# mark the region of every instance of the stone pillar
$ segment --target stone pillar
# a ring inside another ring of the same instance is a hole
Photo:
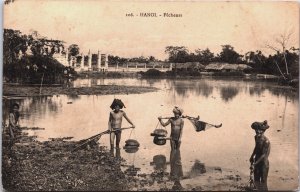
[[[118,65],[118,61],[117,64],[116,68],[118,69],[119,68]]]
[[[91,66],[92,62],[92,56],[90,51],[89,49],[88,58],[88,69],[91,69],[92,68],[92,64]]]
[[[84,56],[82,52],[81,54],[81,58],[82,56],[80,67],[80,69],[84,69]]]
[[[109,55],[105,54],[105,69],[108,69],[108,56]]]
[[[97,70],[100,70],[101,66],[101,55],[99,49],[98,51],[97,64]]]
[[[170,63],[169,70],[172,71],[173,65],[173,63]]]

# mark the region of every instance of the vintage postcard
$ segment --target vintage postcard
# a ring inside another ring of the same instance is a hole
[[[208,191],[296,191],[299,186],[298,146],[299,88],[299,3],[291,1],[151,1],[42,0],[4,0],[3,5],[3,34],[2,157],[2,189],[9,191]]]

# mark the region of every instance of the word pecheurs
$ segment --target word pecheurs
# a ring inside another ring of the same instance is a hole
[[[142,17],[162,17],[160,16],[167,17],[182,17],[182,14],[171,13],[167,13],[159,14],[152,12],[154,13],[148,12],[150,13],[142,12],[144,13],[140,13],[139,16]]]

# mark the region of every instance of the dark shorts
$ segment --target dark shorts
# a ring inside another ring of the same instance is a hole
[[[111,135],[120,136],[122,131],[120,130],[118,130],[110,133]]]
[[[113,132],[114,133],[117,135],[117,134],[121,134],[122,131],[121,130],[118,130]]]

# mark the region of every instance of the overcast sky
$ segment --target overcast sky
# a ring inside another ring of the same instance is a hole
[[[154,56],[161,59],[167,58],[164,52],[166,46],[170,45],[177,46],[186,46],[192,51],[198,48],[204,49],[209,47],[215,54],[221,51],[221,45],[230,44],[241,54],[251,50],[263,49],[266,41],[271,41],[277,35],[289,31],[294,31],[293,46],[298,47],[299,22],[298,3],[294,2],[179,2],[141,2],[127,1],[117,2],[78,0],[42,0],[16,0],[15,2],[4,6],[4,28],[8,28],[20,30],[24,33],[29,33],[30,30],[37,30],[40,34],[49,38],[62,40],[69,44],[78,44],[82,52],[87,53],[89,49],[95,53],[99,50],[104,53],[126,57],[143,56]],[[126,17],[126,13],[138,14],[142,12],[153,12],[158,14],[169,13],[183,14],[181,18],[170,18],[158,17],[154,18]]]

